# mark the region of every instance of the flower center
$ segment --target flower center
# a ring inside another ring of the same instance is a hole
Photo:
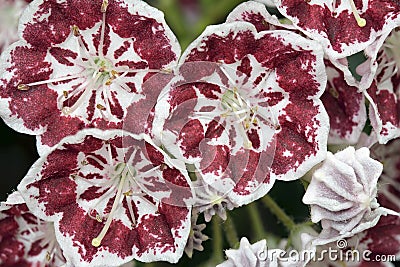
[[[138,173],[135,168],[129,167],[127,163],[119,162],[114,167],[110,179],[103,184],[104,187],[108,186],[111,188],[98,200],[97,205],[107,197],[109,197],[110,193],[114,194],[116,188],[116,193],[114,201],[110,211],[107,215],[106,221],[101,231],[98,236],[92,239],[92,245],[95,247],[99,247],[111,224],[114,217],[115,217],[117,208],[120,206],[124,199],[135,196],[141,198],[141,200],[153,205],[155,205],[142,196],[145,196],[143,188],[148,182],[141,178],[148,173],[160,168],[160,166],[157,166],[146,171]],[[136,224],[136,220],[131,200],[130,199],[126,201],[133,228]],[[94,219],[101,223],[104,219],[97,211]],[[100,165],[105,165],[94,156],[89,156],[87,157],[97,161]]]
[[[258,108],[257,106],[253,107],[250,105],[249,101],[244,99],[238,92],[237,88],[233,88],[226,91],[223,95],[221,99],[221,103],[222,107],[225,112],[220,115],[223,117],[229,117],[238,123],[240,133],[244,140],[244,147],[248,149],[252,147],[252,143],[249,139],[247,133],[250,129],[252,125],[257,125],[258,122],[256,117]]]

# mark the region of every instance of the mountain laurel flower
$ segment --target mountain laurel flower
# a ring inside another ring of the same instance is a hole
[[[400,7],[395,3],[387,1],[374,0],[362,1],[354,0],[332,1],[324,1],[318,0],[314,1],[292,0],[276,0],[275,3],[280,13],[292,21],[295,26],[310,38],[319,42],[324,48],[328,57],[334,59],[344,58],[361,51],[370,45],[377,39],[388,34],[395,26],[399,21],[399,17]]]
[[[379,206],[377,199],[377,183],[383,168],[382,164],[374,159],[370,158],[370,153],[368,148],[361,148],[356,151],[353,147],[349,147],[344,150],[333,154],[329,152],[327,158],[323,163],[321,167],[316,170],[303,198],[303,202],[311,206],[311,218],[314,223],[321,222],[322,230],[318,238],[318,244],[333,242],[332,241],[351,236],[363,231],[376,225],[382,215],[392,214],[398,216],[398,213]]]
[[[39,153],[55,145],[64,137],[75,133],[84,127],[109,128],[121,128],[129,106],[147,98],[141,85],[154,73],[167,73],[175,66],[180,54],[180,46],[176,38],[168,27],[161,12],[142,1],[108,0],[83,1],[79,0],[48,1],[40,0],[31,3],[21,16],[19,27],[20,40],[8,48],[1,58],[0,97],[1,116],[8,125],[18,131],[29,134],[39,135]],[[148,113],[139,115],[147,117]]]
[[[269,6],[266,2],[261,0],[259,1],[247,1],[238,5],[235,9],[231,11],[227,17],[226,22],[243,21],[249,22],[254,25],[259,32],[269,30],[289,29],[296,32],[296,28],[290,24],[282,24],[279,20],[276,15],[271,15],[266,8],[265,5]]]
[[[326,77],[323,61],[323,53],[318,44],[288,31],[265,31],[257,32],[256,26],[244,21],[235,21],[208,27],[187,49],[181,57],[176,79],[163,90],[155,107],[153,134],[170,145],[167,149],[174,155],[193,165],[200,174],[206,183],[222,186],[233,192],[230,196],[233,202],[240,206],[251,202],[265,195],[271,188],[276,180],[292,180],[300,178],[312,167],[325,158],[329,126],[329,119],[320,99],[326,84]]]
[[[131,135],[120,130],[112,130],[86,129],[62,140],[58,146],[38,160],[17,187],[27,201],[27,205],[33,213],[41,218],[54,222],[56,234],[67,261],[74,266],[118,266],[134,259],[146,262],[160,260],[175,262],[181,257],[190,231],[191,207],[192,192],[189,186],[188,174],[169,166],[169,159],[161,150],[153,146],[146,136]]]
[[[1,266],[19,266],[44,267],[63,266],[66,262],[61,249],[56,238],[54,226],[53,222],[47,222],[40,219],[31,213],[20,193],[16,191],[9,195],[6,202],[2,202],[0,206],[0,262]]]

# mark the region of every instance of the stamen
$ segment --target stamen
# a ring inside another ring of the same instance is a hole
[[[78,27],[79,26],[73,25],[72,28],[73,35],[77,37],[80,36],[80,31]]]
[[[31,87],[33,86],[45,84],[58,82],[75,79],[83,76],[80,74],[76,74],[74,75],[70,75],[58,78],[51,79],[35,82],[27,84],[22,84],[18,85],[18,88],[19,90],[23,90],[19,88],[21,86],[19,85],[26,87]]]
[[[354,17],[356,20],[359,27],[363,27],[366,26],[366,20],[363,18],[361,18],[358,12],[353,0],[349,0]]]
[[[47,251],[46,254],[46,260],[49,262],[51,260],[51,256],[49,251]]]
[[[97,103],[96,108],[100,110],[105,111],[106,109],[103,105],[99,104],[98,105]]]

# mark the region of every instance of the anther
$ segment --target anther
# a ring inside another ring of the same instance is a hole
[[[112,77],[116,78],[119,77],[119,73],[117,71],[113,70],[111,70],[111,73],[110,71]]]
[[[171,69],[161,69],[161,73],[168,74],[170,74],[174,71]]]
[[[78,27],[79,26],[73,25],[72,28],[73,35],[77,37],[80,36],[80,31]]]
[[[116,78],[109,78],[105,83],[106,86],[110,86],[112,83],[112,81]]]
[[[340,98],[339,97],[339,94],[337,90],[335,88],[331,87],[330,89],[329,87],[329,93],[336,99]]]
[[[132,190],[130,190],[128,191],[123,193],[124,196],[132,196],[133,195]]]
[[[101,224],[102,220],[101,216],[97,213],[95,219],[96,217],[96,221],[100,222]]]
[[[30,87],[25,84],[19,84],[17,87],[17,89],[22,91],[26,91],[30,89]]]
[[[67,91],[63,91],[63,96],[66,98],[68,98],[68,92]]]
[[[51,256],[49,251],[47,251],[46,254],[46,260],[49,261],[51,260]]]
[[[101,12],[104,13],[107,11],[108,4],[108,0],[103,0],[101,7]]]
[[[97,103],[96,108],[100,110],[105,111],[106,109],[103,105],[99,104],[98,105]]]

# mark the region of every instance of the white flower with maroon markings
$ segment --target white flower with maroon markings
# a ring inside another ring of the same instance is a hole
[[[382,215],[390,214],[398,216],[397,212],[381,207],[377,201],[377,181],[382,172],[382,164],[369,156],[369,149],[364,147],[356,150],[352,147],[345,148],[345,150],[338,152],[334,155],[328,151],[328,156],[322,165],[315,172],[303,198],[303,202],[311,206],[311,218],[314,223],[321,222],[322,230],[318,238],[318,244],[325,244],[343,238],[352,236],[376,225]]]
[[[325,157],[329,122],[327,114],[319,98],[326,86],[326,75],[324,69],[322,51],[318,44],[289,31],[266,31],[258,32],[254,26],[247,22],[238,21],[208,27],[202,35],[190,45],[181,58],[181,64],[176,77],[162,92],[155,108],[155,116],[153,126],[153,134],[165,144],[169,144],[166,149],[175,156],[194,166],[206,183],[215,185],[219,188],[225,188],[225,193],[231,191],[230,198],[238,206],[246,204],[265,195],[270,189],[276,179],[285,180],[293,180],[299,178]]]
[[[337,67],[344,72],[346,81],[352,86],[359,86],[359,84],[353,76],[348,66],[348,62],[347,57],[362,51],[369,56],[369,49],[379,48],[386,37],[400,22],[400,7],[397,3],[392,1],[370,0],[344,0],[340,1],[336,0],[325,1],[319,0],[276,0],[275,2],[280,13],[292,21],[295,27],[312,39],[317,41],[322,45],[327,56],[332,62]],[[365,90],[366,88],[359,87],[359,91]]]
[[[31,213],[26,205],[24,200],[19,192],[15,192],[8,196],[7,202],[2,202],[0,208],[0,263],[4,266],[40,266],[44,267],[61,266],[66,262],[56,238],[53,223],[44,221],[38,218]]]
[[[242,3],[229,13],[226,22],[243,21],[250,22],[256,27],[257,31],[273,30],[278,29],[289,29],[295,31],[296,29],[293,25],[289,24],[282,24],[279,20],[275,15],[271,15],[267,10],[264,4],[268,5],[265,0],[261,0],[257,1],[249,1]]]
[[[36,162],[17,188],[27,200],[27,204],[34,214],[55,223],[56,234],[67,260],[74,266],[117,266],[134,259],[147,262],[161,260],[177,262],[183,252],[190,229],[190,208],[192,195],[187,174],[169,166],[167,157],[156,147],[145,141],[146,137],[130,135],[120,130],[103,131],[96,129],[79,131],[77,135],[65,138],[56,148]]]
[[[308,1],[300,0],[276,0],[275,2],[278,9],[283,15],[291,20],[296,27],[306,35],[322,44],[329,58],[334,59],[342,59],[363,50],[373,43],[378,38],[386,34],[391,31],[399,21],[400,6],[393,2],[383,2],[380,0],[370,0],[366,1],[354,0],[330,1],[312,0]]]
[[[84,1],[46,1],[40,0],[31,4],[21,17],[20,24],[20,40],[7,50],[2,59],[0,91],[2,116],[8,125],[18,131],[31,134],[41,135],[39,145],[53,146],[64,137],[73,134],[83,127],[121,128],[128,106],[148,98],[142,87],[143,83],[156,72],[167,73],[175,66],[180,54],[180,46],[175,37],[164,21],[163,14],[142,1],[108,0]],[[147,118],[148,113],[138,115]]]
[[[0,2],[0,54],[7,47],[12,43],[18,40],[17,27],[18,29],[18,20],[23,10],[26,6],[29,1],[21,0],[4,0]]]

